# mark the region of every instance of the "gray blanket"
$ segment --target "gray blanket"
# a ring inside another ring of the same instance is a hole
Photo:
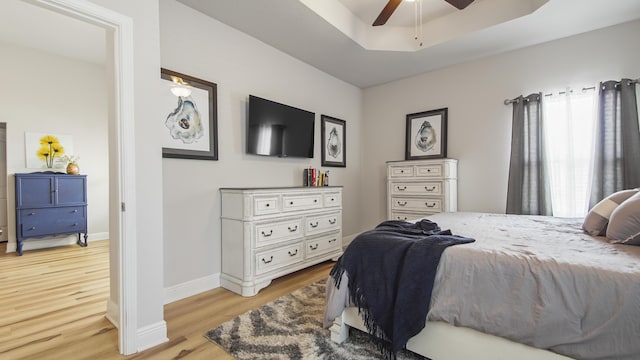
[[[443,254],[438,269],[427,319],[467,327],[579,359],[640,359],[640,247],[609,244],[603,238],[586,235],[580,230],[581,219],[565,219],[548,217],[469,213],[444,213],[428,217],[444,228],[451,229],[454,233],[476,239],[475,243],[464,246],[448,248]],[[347,304],[343,293],[328,291],[327,320],[331,319]]]

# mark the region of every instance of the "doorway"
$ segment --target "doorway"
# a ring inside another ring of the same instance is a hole
[[[106,70],[107,75],[109,118],[109,138],[108,145],[110,157],[109,162],[109,223],[111,283],[107,317],[118,327],[119,352],[126,355],[137,352],[137,305],[136,238],[134,230],[135,218],[135,158],[133,118],[134,111],[133,94],[133,24],[130,18],[85,0],[29,0],[35,5],[84,22],[102,27],[106,32],[107,43]]]

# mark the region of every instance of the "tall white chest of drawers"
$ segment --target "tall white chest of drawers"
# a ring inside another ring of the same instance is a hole
[[[269,285],[273,279],[329,259],[337,260],[342,253],[342,187],[257,188],[221,188],[222,263],[221,286],[243,296],[253,296],[261,289]]]
[[[432,214],[442,212],[457,212],[457,159],[437,159],[435,160],[387,161],[387,218],[393,220],[408,220],[420,218]]]

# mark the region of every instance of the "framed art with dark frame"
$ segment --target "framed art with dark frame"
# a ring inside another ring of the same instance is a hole
[[[445,158],[447,149],[447,122],[448,108],[438,109],[415,113],[406,115],[406,145],[405,160],[430,159]]]
[[[208,160],[218,160],[217,105],[217,84],[166,69],[161,68],[162,89],[159,106],[163,114],[164,131],[162,133],[162,158],[174,158]]]
[[[346,122],[342,120],[325,115],[321,115],[321,134],[322,139],[321,144],[322,148],[321,155],[321,165],[329,167],[346,167]]]

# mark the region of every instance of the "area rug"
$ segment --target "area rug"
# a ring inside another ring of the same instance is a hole
[[[321,359],[334,360],[383,359],[382,355],[370,341],[365,333],[352,328],[349,338],[342,344],[337,344],[330,340],[330,330],[321,328],[325,302],[325,280],[305,287],[254,310],[248,312],[206,332],[205,337],[239,360],[259,359],[306,360]],[[398,359],[416,360],[425,358],[407,351],[398,354]]]

